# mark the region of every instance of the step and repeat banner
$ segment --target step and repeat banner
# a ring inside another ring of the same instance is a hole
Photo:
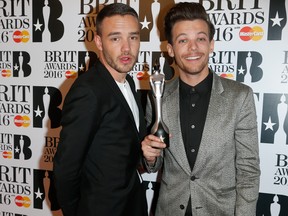
[[[165,13],[171,4],[179,2],[175,0],[130,0],[124,1],[104,0],[0,0],[0,216],[62,216],[54,194],[52,163],[59,139],[61,112],[63,101],[72,83],[92,65],[97,57],[97,52],[93,41],[95,32],[95,16],[107,4],[118,2],[129,4],[139,13],[141,25],[141,47],[137,62],[130,74],[134,79],[138,90],[145,93],[149,88],[149,77],[153,63],[158,59],[168,81],[178,75],[173,60],[168,55],[162,25]],[[192,2],[200,2],[204,6],[216,28],[214,53],[210,57],[210,66],[218,75],[245,83],[254,89],[258,119],[259,141],[261,164],[261,181],[257,215],[262,216],[287,216],[288,212],[288,82],[288,33],[287,16],[288,0],[201,0]],[[148,207],[153,216],[159,187],[159,177],[157,173],[153,174],[144,173],[143,177],[147,190]]]

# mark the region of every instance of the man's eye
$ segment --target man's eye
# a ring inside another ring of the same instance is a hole
[[[183,40],[179,40],[178,43],[186,43],[188,41],[185,39],[181,39]]]
[[[112,41],[119,41],[119,38],[111,38]]]
[[[206,41],[206,38],[198,38],[198,41]]]
[[[138,40],[139,37],[137,36],[133,36],[132,35],[131,40]]]

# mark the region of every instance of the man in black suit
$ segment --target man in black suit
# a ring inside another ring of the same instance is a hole
[[[140,44],[140,27],[137,12],[127,5],[116,3],[104,7],[96,17],[96,30],[95,43],[99,51],[99,59],[93,67],[75,81],[65,99],[62,118],[62,128],[57,152],[54,159],[55,182],[58,200],[65,216],[147,216],[147,206],[144,189],[141,183],[141,177],[137,171],[141,154],[141,141],[146,133],[143,111],[135,91],[135,85],[131,77],[127,74],[135,64],[138,55]]]

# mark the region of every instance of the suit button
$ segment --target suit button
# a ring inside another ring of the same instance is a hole
[[[181,204],[180,206],[180,210],[181,208],[182,210],[186,207],[185,206]]]
[[[190,178],[192,181],[196,180],[196,178],[197,177],[193,176]]]

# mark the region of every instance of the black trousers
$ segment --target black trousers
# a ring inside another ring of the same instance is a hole
[[[187,204],[186,213],[185,211],[185,216],[192,216],[192,210],[191,201],[191,197],[190,197],[188,203]]]

